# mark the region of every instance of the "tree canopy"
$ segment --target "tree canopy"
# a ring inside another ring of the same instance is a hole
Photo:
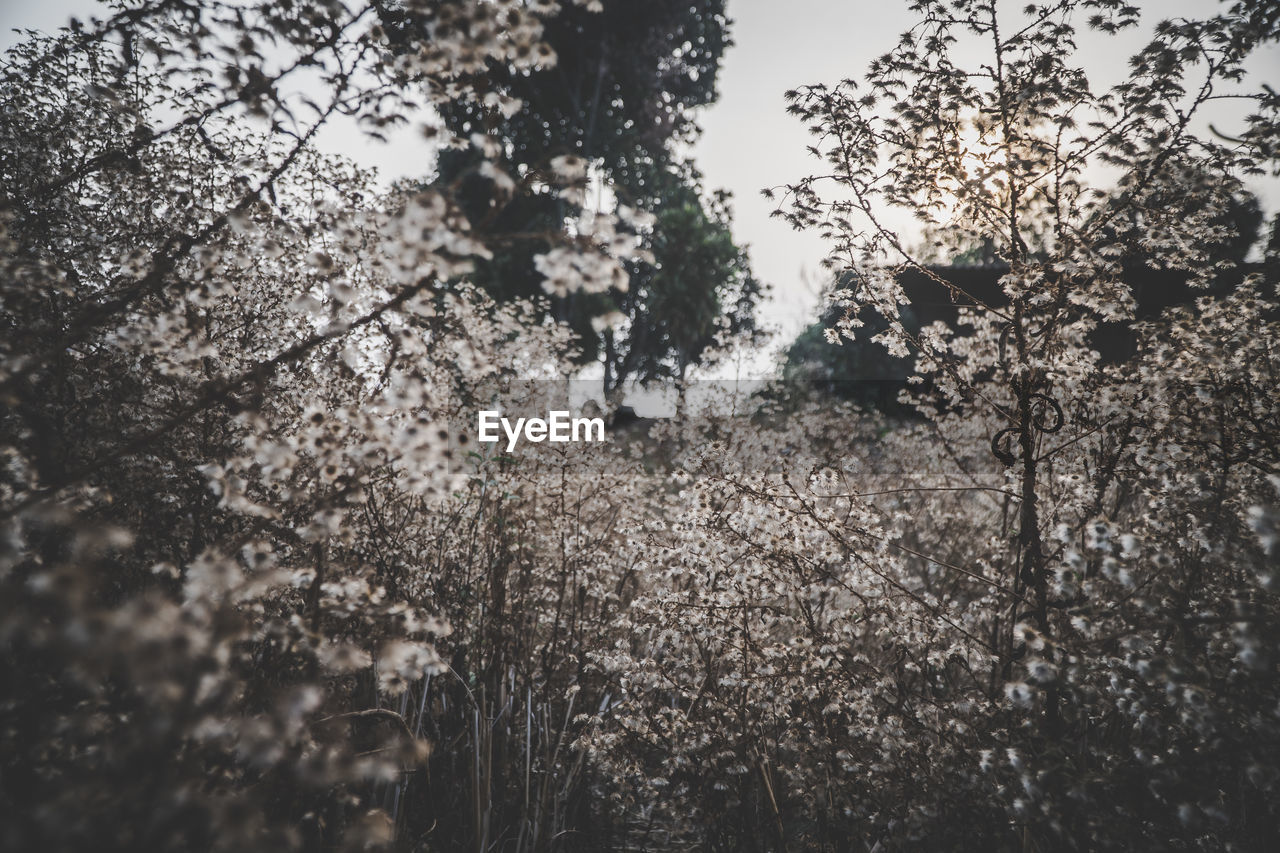
[[[476,281],[497,299],[530,298],[547,291],[554,297],[550,315],[572,327],[579,336],[582,362],[604,361],[606,393],[630,379],[650,380],[683,373],[706,352],[716,332],[750,333],[762,286],[752,277],[746,252],[733,243],[727,196],[704,193],[697,171],[679,155],[698,135],[695,110],[714,102],[720,57],[731,42],[723,2],[610,3],[599,12],[569,8],[543,35],[556,57],[554,66],[529,75],[498,64],[478,76],[491,97],[441,112],[445,125],[456,135],[498,132],[505,141],[500,156],[506,171],[521,178],[501,212],[489,210],[488,177],[475,171],[476,156],[466,152],[441,152],[437,183],[461,182],[475,192],[467,208],[473,219],[490,218],[493,228],[507,235],[503,248],[477,269]],[[546,288],[533,256],[547,249],[544,237],[604,202],[653,213],[652,257],[632,263],[629,278],[594,293],[562,293]],[[582,192],[571,200],[542,193],[537,178],[552,162],[571,163]],[[515,113],[503,105],[518,103]]]

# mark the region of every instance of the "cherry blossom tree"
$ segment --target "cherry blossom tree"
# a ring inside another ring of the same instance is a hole
[[[492,250],[445,189],[382,193],[354,167],[316,152],[315,135],[338,114],[375,133],[452,104],[494,96],[473,73],[492,62],[532,70],[556,59],[539,38],[556,6],[477,3],[171,4],[117,3],[105,19],[76,23],[53,39],[33,36],[6,56],[0,122],[4,168],[3,414],[3,664],[6,678],[4,847],[159,849],[364,847],[391,841],[409,818],[400,801],[425,768],[433,741],[407,704],[408,690],[451,670],[435,644],[450,634],[449,604],[400,581],[398,568],[378,560],[375,507],[392,500],[419,508],[414,523],[430,529],[468,494],[459,408],[483,381],[561,366],[569,353],[564,333],[531,321],[532,305],[496,306],[459,281]],[[618,281],[641,240],[634,227],[602,213],[553,239],[542,266],[567,291]],[[477,150],[501,200],[502,176],[491,164],[497,139],[477,136],[443,142]],[[392,11],[417,34],[391,51],[385,19]],[[576,193],[576,176],[552,163],[548,179],[557,192]],[[527,846],[548,846],[551,820]]]
[[[909,422],[824,400],[746,410],[737,398],[599,445],[476,443],[476,411],[560,408],[577,351],[544,302],[492,299],[469,279],[506,244],[500,215],[531,193],[579,214],[546,230],[532,263],[552,295],[617,292],[659,238],[648,216],[586,209],[587,162],[562,150],[527,150],[528,169],[507,168],[523,87],[558,60],[546,33],[572,31],[603,5],[468,0],[192,4],[146,0],[20,45],[6,56],[0,88],[0,448],[0,760],[0,845],[6,849],[237,850],[322,849],[1262,849],[1277,833],[1280,439],[1274,258],[1247,263],[1231,222],[1250,177],[1275,167],[1277,97],[1248,89],[1243,62],[1278,35],[1273,3],[1237,2],[1211,18],[1160,23],[1119,86],[1098,89],[1072,48],[1081,26],[1101,36],[1138,25],[1137,10],[1118,0],[1071,0],[1011,9],[992,0],[914,1],[919,23],[860,81],[795,91],[792,110],[813,129],[824,173],[781,190],[784,214],[832,240],[832,336],[867,334],[916,365]],[[957,246],[979,246],[1008,265],[997,301],[936,281],[961,322],[914,325],[897,273],[930,268],[881,216],[886,206],[908,209]],[[376,135],[410,121],[465,166],[458,180],[389,188],[315,144],[337,115]],[[1138,319],[1126,269],[1134,264],[1197,288],[1195,301]],[[1204,106],[1229,95],[1256,108],[1230,136],[1197,133]],[[1104,323],[1133,337],[1128,361],[1103,361],[1097,343]],[[484,127],[441,127],[441,114],[486,116]],[[658,214],[697,219],[693,201]],[[691,353],[706,329],[678,331]]]
[[[912,3],[920,22],[860,80],[794,91],[792,111],[812,129],[823,172],[780,191],[782,210],[792,223],[827,235],[840,279],[832,336],[859,337],[867,310],[883,318],[874,337],[896,356],[914,356],[922,391],[908,397],[927,422],[883,427],[849,414],[834,437],[828,413],[792,415],[783,432],[752,436],[709,430],[707,448],[685,461],[694,503],[671,538],[633,639],[596,658],[626,700],[595,718],[591,748],[637,783],[612,789],[622,811],[647,809],[684,841],[732,849],[824,848],[847,837],[879,849],[1184,849],[1258,846],[1274,835],[1275,671],[1267,652],[1277,636],[1270,526],[1276,483],[1276,283],[1221,248],[1234,240],[1229,214],[1247,179],[1274,166],[1275,96],[1245,88],[1243,63],[1255,47],[1278,36],[1267,4],[1237,3],[1211,19],[1162,22],[1119,86],[1097,89],[1073,48],[1081,25],[1102,36],[1138,25],[1138,9],[1122,2],[1060,2],[1013,8],[989,0]],[[897,206],[961,245],[983,245],[1007,265],[1000,301],[985,300],[939,278],[883,217]],[[1138,323],[1124,266],[1139,262],[1202,289],[1195,303]],[[937,295],[959,305],[960,324],[911,328],[901,270],[933,277]],[[1223,97],[1252,99],[1257,109],[1237,139],[1194,133],[1201,108]],[[1123,324],[1139,352],[1125,364],[1103,364],[1094,341],[1102,323]]]

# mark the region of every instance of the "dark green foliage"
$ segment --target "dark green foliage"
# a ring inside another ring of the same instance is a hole
[[[443,115],[451,129],[480,133],[498,126],[511,143],[509,158],[515,164],[537,165],[558,154],[574,153],[600,161],[616,183],[630,192],[644,192],[645,173],[650,166],[666,166],[672,162],[672,143],[690,142],[698,132],[691,111],[716,100],[715,79],[721,55],[730,44],[723,0],[633,0],[607,3],[599,14],[566,3],[561,15],[547,21],[543,39],[556,52],[556,67],[529,75],[504,67],[490,67],[487,82],[494,89],[521,99],[525,108],[509,119],[468,103]]]
[[[448,128],[459,135],[500,132],[507,145],[503,158],[511,175],[526,180],[511,203],[488,217],[488,181],[470,171],[477,161],[473,152],[445,151],[440,158],[437,182],[461,182],[470,217],[509,237],[492,260],[479,266],[474,280],[500,301],[542,295],[542,276],[534,269],[533,257],[547,249],[549,238],[582,211],[539,191],[536,179],[554,157],[573,153],[592,163],[596,179],[623,203],[655,214],[657,220],[652,237],[653,264],[632,263],[630,289],[602,294],[574,293],[553,300],[548,314],[577,332],[582,364],[604,359],[606,391],[633,377],[642,381],[683,376],[690,365],[698,362],[719,331],[737,335],[754,331],[753,312],[763,287],[752,277],[746,252],[733,242],[727,194],[705,195],[696,171],[674,152],[699,134],[693,111],[716,100],[715,80],[721,55],[730,44],[723,0],[663,3],[609,3],[600,14],[571,7],[549,23],[544,37],[557,56],[555,68],[528,75],[494,67],[485,83],[494,91],[520,99],[525,108],[510,118],[476,103],[460,104],[442,115]],[[602,331],[593,321],[616,310],[626,319]]]
[[[614,296],[616,307],[626,318],[621,332],[605,331],[606,386],[612,388],[631,378],[644,382],[666,378],[684,379],[688,366],[697,363],[719,333],[738,335],[758,333],[753,311],[765,288],[752,274],[746,251],[735,244],[730,229],[729,195],[719,192],[707,200],[699,194],[696,173],[689,172],[687,177],[668,174],[654,182],[663,198],[657,209],[652,248],[655,264],[634,263],[629,290]]]

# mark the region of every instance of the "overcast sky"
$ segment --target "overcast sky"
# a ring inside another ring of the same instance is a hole
[[[784,91],[801,85],[861,76],[870,61],[893,46],[899,34],[914,22],[903,0],[728,0],[735,44],[724,56],[719,79],[720,99],[702,115],[703,136],[692,152],[709,188],[725,187],[735,195],[735,232],[739,242],[748,243],[757,275],[775,287],[765,318],[789,339],[816,317],[824,246],[815,234],[795,234],[782,220],[770,218],[772,204],[758,194],[761,188],[794,181],[815,170],[805,147],[809,140],[800,122],[785,114]],[[1129,34],[1123,39],[1082,39],[1080,58],[1099,82],[1122,75],[1128,55],[1144,41],[1147,29],[1157,18],[1203,15],[1220,7],[1216,0],[1147,0],[1143,34]],[[352,126],[331,128],[321,143],[379,169],[386,178],[423,174],[430,165],[416,130],[409,129],[384,146],[365,139]],[[86,17],[96,12],[94,0],[0,0],[0,22],[4,29],[4,47],[15,41],[11,28],[28,27],[50,31],[65,23],[71,15]],[[1254,58],[1251,67],[1254,80],[1280,86],[1280,49],[1274,47]],[[1274,180],[1257,187],[1268,211],[1280,210],[1280,188]],[[1215,121],[1231,127],[1230,116],[1220,115]]]

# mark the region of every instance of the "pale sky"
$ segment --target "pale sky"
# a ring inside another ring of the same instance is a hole
[[[809,139],[800,122],[785,113],[784,91],[809,83],[834,83],[845,77],[860,77],[870,61],[890,48],[914,20],[903,0],[728,0],[734,46],[724,55],[719,78],[720,100],[702,113],[704,133],[692,152],[709,188],[726,188],[735,195],[735,238],[748,245],[757,276],[774,286],[774,295],[762,313],[764,321],[779,328],[787,341],[817,316],[824,244],[816,234],[794,232],[782,220],[769,217],[774,205],[760,196],[760,188],[792,182],[814,171],[818,164],[805,152]],[[1147,28],[1159,18],[1204,15],[1221,7],[1215,0],[1146,0],[1143,33],[1110,39],[1082,37],[1078,60],[1087,65],[1098,83],[1122,76],[1128,56],[1146,40]],[[387,179],[424,173],[430,165],[416,130],[408,128],[385,145],[368,140],[353,127],[338,126],[323,134],[321,144],[377,169]],[[74,15],[89,17],[98,5],[92,0],[0,0],[1,45],[14,43],[13,27],[30,27],[51,32]],[[1273,46],[1251,62],[1252,79],[1280,87],[1280,48]],[[1280,182],[1270,180],[1255,188],[1269,213],[1280,209]],[[1233,126],[1226,110],[1214,118],[1221,127]],[[910,228],[908,218],[896,223]]]

